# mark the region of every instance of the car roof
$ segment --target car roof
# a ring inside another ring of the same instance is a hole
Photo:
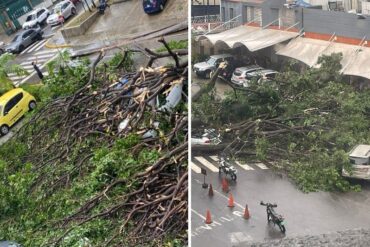
[[[33,10],[27,14],[27,16],[36,14],[36,13],[42,9],[46,9],[44,8],[37,8]]]
[[[218,59],[220,58],[233,57],[232,55],[228,54],[218,54],[214,55],[211,55],[210,57]]]
[[[250,65],[252,66],[239,67],[235,69],[235,71],[238,70],[242,72],[244,72],[257,69],[262,70],[264,69],[260,66],[258,65]]]
[[[364,158],[368,158],[370,155],[370,145],[367,145],[362,144],[358,145],[352,149],[349,156],[352,157]]]
[[[68,2],[69,3],[73,3],[68,0],[64,0],[60,2],[54,6],[54,9],[61,6],[66,3]]]
[[[278,72],[273,70],[267,69],[262,69],[264,70],[259,70],[248,73],[251,75],[264,75],[274,73],[278,73]]]
[[[24,90],[20,88],[15,88],[17,89],[13,89],[7,92],[1,96],[0,97],[0,105],[2,105],[7,102],[10,98],[17,94],[21,92],[24,92]]]

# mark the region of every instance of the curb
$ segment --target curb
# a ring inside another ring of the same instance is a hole
[[[50,39],[46,42],[45,47],[49,49],[63,48],[67,48],[72,47],[71,45],[67,44],[60,44],[60,45],[48,43],[50,42]]]

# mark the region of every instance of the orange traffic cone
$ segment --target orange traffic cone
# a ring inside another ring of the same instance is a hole
[[[212,222],[210,211],[207,209],[206,218],[205,223],[207,224],[211,224]]]
[[[250,214],[247,203],[246,205],[244,213],[244,216],[242,216],[246,219],[249,219],[250,218]]]
[[[232,195],[231,192],[229,198],[228,203],[228,207],[232,207],[231,208],[235,206],[234,204],[234,200]]]
[[[222,189],[226,194],[229,190],[229,188],[227,180],[224,178],[223,177],[222,184]]]
[[[208,194],[211,198],[214,194],[212,184],[210,184]]]

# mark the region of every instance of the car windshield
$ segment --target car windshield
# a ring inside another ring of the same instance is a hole
[[[13,42],[15,42],[21,39],[21,35],[19,34],[17,35],[16,35],[12,41]]]
[[[210,65],[214,65],[216,61],[216,59],[212,57],[211,57],[205,62]]]
[[[36,17],[33,13],[32,15],[29,15],[26,20],[26,22],[31,21],[37,18]]]

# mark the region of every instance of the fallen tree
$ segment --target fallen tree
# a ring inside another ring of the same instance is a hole
[[[318,60],[322,67],[310,69],[302,73],[297,73],[290,66],[278,76],[275,81],[252,81],[248,90],[239,90],[235,87],[236,93],[230,93],[226,99],[221,101],[215,96],[215,91],[210,89],[192,104],[193,118],[201,119],[208,124],[207,128],[217,128],[224,132],[224,142],[230,142],[229,146],[223,152],[235,158],[263,162],[270,166],[288,173],[301,189],[305,191],[328,190],[340,190],[359,189],[359,186],[353,186],[346,180],[341,177],[342,168],[351,169],[347,152],[357,144],[370,143],[370,105],[369,90],[356,92],[350,85],[343,83],[339,72],[341,68],[340,62],[341,54],[335,54],[331,56],[323,56]]]
[[[125,71],[122,67],[129,51],[125,50],[122,59],[112,72],[108,72],[106,64],[98,66],[105,53],[102,51],[92,65],[90,71],[83,77],[82,86],[72,94],[52,100],[39,109],[22,128],[10,145],[17,148],[17,159],[13,158],[14,152],[8,153],[9,146],[2,147],[0,164],[4,164],[3,171],[4,180],[1,185],[2,195],[0,219],[2,223],[1,237],[17,240],[25,246],[160,246],[168,241],[187,243],[187,197],[188,187],[187,164],[187,62],[180,62],[179,56],[188,54],[183,51],[172,51],[164,39],[159,40],[166,48],[167,52],[157,53],[147,49],[145,54],[150,58],[147,66],[132,72]],[[174,64],[156,68],[150,68],[154,60],[166,57],[173,58]],[[111,82],[109,73],[118,74],[120,79],[118,83]],[[13,208],[9,200],[16,204]],[[12,181],[19,178],[21,182]]]

